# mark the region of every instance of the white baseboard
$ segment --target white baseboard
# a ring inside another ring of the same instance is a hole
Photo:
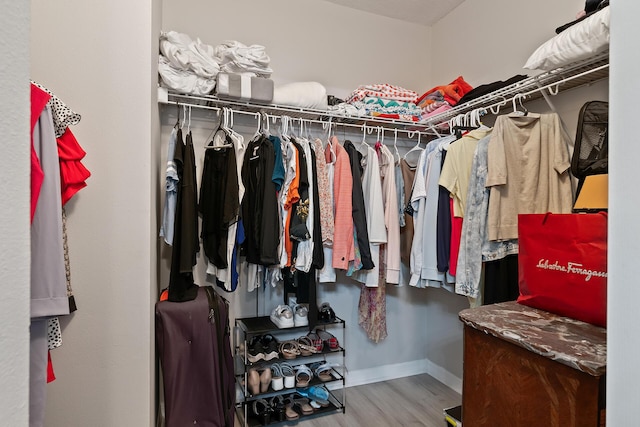
[[[427,359],[408,362],[379,366],[379,367],[348,371],[346,377],[346,386],[350,387],[391,380],[404,377],[422,374],[428,374],[460,394],[462,390],[462,380],[447,370]]]

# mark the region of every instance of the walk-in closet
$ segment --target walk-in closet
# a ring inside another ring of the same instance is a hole
[[[465,0],[425,1],[284,0],[227,2],[162,0],[94,2],[33,0],[5,6],[0,22],[2,132],[6,136],[5,175],[0,271],[4,282],[0,313],[1,417],[8,426],[348,426],[571,425],[634,425],[640,414],[633,397],[640,393],[639,340],[633,330],[633,266],[639,252],[637,223],[635,112],[640,31],[634,21],[640,10],[635,2],[582,0],[529,2]],[[562,293],[563,303],[537,298],[540,292]]]

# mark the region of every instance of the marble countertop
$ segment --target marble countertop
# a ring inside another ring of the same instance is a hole
[[[600,376],[606,373],[606,329],[586,323],[522,305],[515,302],[505,302],[461,311],[458,316],[464,324],[475,329],[512,343],[540,355],[594,376]]]

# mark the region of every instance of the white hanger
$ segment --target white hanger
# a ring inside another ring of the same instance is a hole
[[[368,143],[367,143],[365,139],[367,133],[370,133],[374,130],[372,129],[368,129],[366,125],[367,124],[363,125],[363,137],[362,139],[361,146],[365,146],[368,148],[370,148]]]
[[[509,114],[510,117],[514,117],[525,116],[528,114],[528,110],[523,106],[522,100],[525,96],[520,94],[516,94],[513,98],[512,100],[513,108],[513,112]],[[516,102],[519,101],[519,103],[523,111],[518,110],[517,107]]]
[[[401,157],[397,147],[397,138],[398,132],[397,134],[397,129],[394,129],[394,153],[397,158],[396,163],[400,161]]]
[[[420,143],[421,133],[417,131],[418,135],[417,144],[406,153],[405,154],[403,158],[406,160],[408,155],[413,152],[421,152],[422,148],[420,147]],[[410,132],[409,134],[408,132],[408,137],[412,139],[415,134],[415,132]]]

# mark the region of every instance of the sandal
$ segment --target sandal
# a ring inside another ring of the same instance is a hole
[[[271,415],[272,421],[282,422],[286,420],[285,402],[282,395],[277,395],[270,399],[269,402],[271,409]]]
[[[284,385],[282,371],[280,367],[276,362],[270,368],[272,373],[271,386],[274,391],[278,391],[283,389]]]
[[[315,333],[316,333],[318,337],[322,340],[325,346],[331,351],[340,351],[340,346],[337,338],[330,333],[325,330],[316,329]]]
[[[301,356],[309,356],[319,352],[313,342],[311,338],[307,336],[300,336],[297,340]]]
[[[308,386],[313,377],[313,372],[308,366],[304,365],[300,365],[295,368],[296,387],[304,387]]]
[[[284,382],[284,388],[294,388],[296,385],[296,375],[292,366],[285,362],[279,364],[283,376]]]
[[[262,425],[267,425],[271,423],[271,407],[267,401],[263,399],[258,399],[253,402],[253,412],[256,416]]]
[[[295,403],[294,402],[292,397],[288,397],[285,402],[285,416],[287,420],[295,420],[299,418],[300,416],[293,408]]]
[[[316,332],[308,332],[307,337],[311,340],[312,344],[315,348],[317,353],[318,353],[322,352],[323,348],[323,342],[322,340]]]
[[[295,359],[300,353],[299,344],[295,341],[291,340],[289,341],[285,341],[280,344],[280,352],[283,356],[287,360]]]
[[[318,402],[319,404],[324,405],[329,403],[329,393],[327,389],[322,386],[312,386],[306,388],[296,389],[297,393],[305,397]]]
[[[340,365],[336,363],[331,363],[317,362],[310,365],[310,367],[314,373],[320,380],[324,382],[331,381],[335,379],[332,373],[334,367],[339,367]]]
[[[294,398],[293,401],[300,409],[301,410],[303,415],[309,415],[313,413],[314,411],[313,407],[309,404],[309,399],[305,398]]]

